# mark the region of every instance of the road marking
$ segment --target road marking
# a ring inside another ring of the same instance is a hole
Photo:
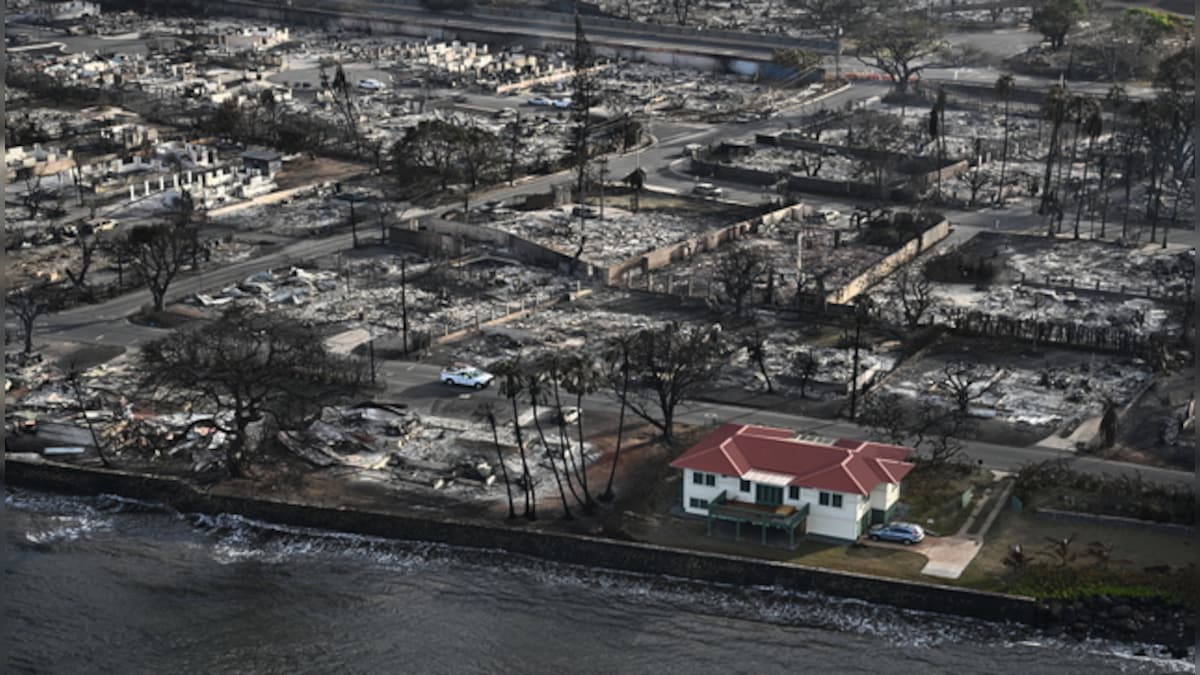
[[[100,334],[95,337],[94,340],[98,342],[102,341],[105,336],[104,334]]]

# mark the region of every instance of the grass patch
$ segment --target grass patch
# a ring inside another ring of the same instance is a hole
[[[651,526],[630,526],[626,530],[638,540],[658,545],[703,552],[737,556],[886,577],[930,581],[919,573],[927,561],[924,556],[914,552],[893,549],[824,542],[798,537],[796,549],[788,549],[779,542],[786,541],[777,531],[772,531],[768,540],[775,543],[765,546],[760,543],[758,527],[743,526],[741,539],[735,541],[727,531],[731,527],[728,523],[716,536],[706,536],[706,524],[700,520],[672,518]]]
[[[908,508],[905,519],[919,524],[940,535],[953,535],[964,524],[977,500],[982,498],[984,488],[993,484],[992,473],[967,466],[953,466],[939,467],[919,466],[904,480],[901,500]],[[969,488],[973,489],[974,495],[966,507],[961,506],[961,495]]]
[[[977,589],[1031,595],[1037,597],[1066,599],[1102,595],[1117,597],[1162,597],[1194,606],[1200,605],[1200,590],[1195,568],[1196,546],[1192,535],[1109,525],[1056,521],[1027,512],[1017,513],[1007,509],[1002,511],[979,553],[958,583]],[[1049,539],[1061,539],[1073,537],[1068,553],[1071,560],[1064,566],[1049,550]],[[1003,563],[1011,549],[1019,544],[1030,561],[1023,569],[1015,570]],[[1102,562],[1087,552],[1093,541],[1112,546],[1110,558]]]

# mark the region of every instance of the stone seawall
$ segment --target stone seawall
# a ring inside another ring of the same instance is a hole
[[[991,620],[1038,624],[1042,618],[1034,599],[755,560],[742,557],[704,553],[577,535],[518,529],[446,519],[422,518],[367,510],[324,507],[206,492],[177,479],[121,471],[80,467],[43,461],[8,458],[5,463],[7,485],[78,494],[111,494],[168,504],[179,511],[209,514],[229,513],[283,525],[338,531],[371,536],[438,543],[469,548],[492,548],[543,559],[630,572],[672,576],[714,583],[778,586],[799,591],[810,591],[910,609]]]

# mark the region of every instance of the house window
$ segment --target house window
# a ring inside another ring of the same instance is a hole
[[[822,506],[830,506],[834,508],[843,508],[843,495],[834,493],[824,492],[819,492],[819,504]]]
[[[751,488],[751,482],[747,480],[740,480],[740,492],[749,492]]]
[[[800,499],[800,490],[799,486],[789,486],[788,491],[788,499],[792,500],[796,500]]]
[[[704,481],[704,474],[700,472],[693,472],[693,483],[699,485],[703,485]]]
[[[715,486],[716,474],[705,474],[705,486]]]
[[[691,508],[707,508],[709,504],[709,500],[694,498],[689,498],[689,504]]]

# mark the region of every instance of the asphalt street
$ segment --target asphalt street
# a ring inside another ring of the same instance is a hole
[[[402,400],[418,411],[437,411],[441,414],[469,415],[479,403],[498,401],[499,394],[496,387],[476,391],[442,384],[438,380],[440,365],[385,360],[377,365],[377,375],[387,386],[389,400]],[[1037,447],[1014,447],[968,440],[965,444],[965,453],[972,460],[980,460],[985,468],[1007,471],[1013,471],[1028,463],[1063,457],[1075,469],[1090,473],[1139,474],[1148,481],[1189,485],[1194,479],[1193,473],[1079,456],[1069,451]],[[708,425],[730,422],[759,424],[780,427],[827,437],[867,439],[871,437],[869,430],[847,421],[818,419],[771,410],[708,402],[693,402],[681,406],[676,418],[681,424]],[[585,397],[583,410],[615,414],[619,411],[619,403],[611,395],[598,394]]]

